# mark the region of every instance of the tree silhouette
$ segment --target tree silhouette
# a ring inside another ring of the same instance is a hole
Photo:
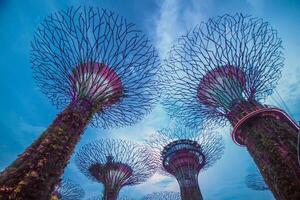
[[[245,184],[246,182],[247,187],[253,190],[261,191],[265,190],[269,190],[269,189],[265,182],[263,178],[259,172],[255,172],[255,173],[248,174],[245,179]]]
[[[224,148],[224,143],[222,137],[216,134],[210,134],[204,131],[201,134],[201,131],[197,129],[193,129],[177,125],[173,128],[161,129],[157,134],[152,135],[147,141],[147,143],[156,153],[157,158],[160,162],[160,171],[162,174],[174,176],[179,184],[180,188],[181,198],[184,200],[198,200],[203,199],[200,190],[198,182],[198,175],[201,170],[207,169],[213,165],[222,156]]]
[[[0,174],[0,198],[7,199],[36,199],[40,200],[49,199],[51,194],[69,159],[86,126],[91,122],[96,126],[104,127],[130,125],[141,119],[148,113],[154,104],[155,94],[157,94],[155,75],[159,66],[158,56],[147,38],[124,18],[104,9],[88,7],[71,8],[52,14],[43,21],[36,32],[32,42],[31,61],[35,79],[44,94],[57,106],[64,109],[38,139],[15,161]]]
[[[166,191],[162,192],[155,192],[151,194],[149,194],[143,197],[142,200],[181,200],[180,195],[178,192],[169,192]]]
[[[82,173],[93,181],[101,183],[104,185],[104,200],[117,200],[119,192],[124,186],[131,186],[145,182],[156,170],[157,166],[157,161],[153,158],[155,158],[149,149],[135,143],[123,140],[105,140],[103,139],[84,145],[76,155],[76,164]]]
[[[232,137],[235,142],[240,145],[245,145],[261,172],[270,189],[278,199],[300,199],[300,171],[297,162],[297,138],[298,126],[284,111],[278,108],[267,106],[261,103],[265,97],[271,94],[280,76],[283,65],[282,42],[277,33],[268,23],[258,18],[237,14],[232,16],[226,15],[210,19],[206,22],[201,24],[180,38],[178,42],[171,50],[161,77],[165,94],[163,98],[164,104],[171,116],[180,118],[181,121],[189,126],[198,126],[202,124],[212,123],[218,125],[224,125],[229,121],[233,128]]]
[[[64,179],[57,185],[52,193],[52,195],[51,200],[82,200],[85,194],[84,190],[77,184],[74,183],[68,179]]]

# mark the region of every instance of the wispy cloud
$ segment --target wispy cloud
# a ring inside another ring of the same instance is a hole
[[[146,182],[144,184],[136,185],[134,189],[139,193],[143,193],[144,195],[146,190],[147,192],[145,193],[149,194],[154,192],[163,191],[179,191],[179,188],[178,183],[177,183],[175,178],[161,175],[157,173],[156,173]]]
[[[246,1],[250,6],[250,10],[255,13],[259,15],[262,15],[263,14],[264,4],[265,4],[264,0],[246,0]]]
[[[165,0],[163,1],[159,0],[158,3],[160,6],[160,10],[158,14],[155,18],[156,18],[155,31],[156,33],[155,38],[155,42],[161,58],[165,58],[167,55],[167,53],[179,36],[186,33],[188,29],[190,29],[197,24],[201,22],[202,19],[201,8],[203,2],[200,0],[192,0],[187,3],[185,1],[175,0]]]

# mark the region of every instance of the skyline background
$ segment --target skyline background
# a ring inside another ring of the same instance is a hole
[[[265,103],[281,107],[289,113],[296,121],[300,120],[299,98],[300,94],[299,85],[300,65],[298,55],[300,51],[300,28],[299,24],[300,14],[300,1],[296,0],[283,1],[277,0],[228,0],[224,1],[210,0],[189,0],[185,1],[175,0],[113,0],[85,0],[66,1],[52,0],[41,1],[37,0],[20,1],[16,0],[0,0],[0,56],[1,76],[0,81],[1,87],[0,110],[0,171],[8,165],[45,130],[59,112],[41,92],[34,82],[29,58],[30,44],[35,30],[45,17],[56,11],[73,6],[86,5],[97,6],[111,10],[125,17],[131,22],[136,24],[139,29],[146,33],[157,49],[161,58],[165,57],[170,48],[176,41],[178,37],[208,18],[225,14],[243,13],[262,18],[270,23],[273,28],[277,30],[283,42],[285,61],[285,66],[282,71],[282,76],[274,94],[267,99]],[[244,182],[245,176],[256,169],[255,165],[245,148],[235,145],[232,141],[230,135],[230,128],[220,130],[225,139],[225,152],[223,157],[212,167],[200,173],[199,178],[199,184],[205,200],[249,200],[260,199],[264,200],[274,199],[270,191],[254,191],[247,188]],[[75,152],[83,145],[98,138],[119,138],[137,141],[141,141],[157,130],[167,127],[169,123],[169,118],[159,103],[152,112],[143,120],[133,126],[117,129],[105,130],[98,128],[88,127],[80,142],[76,147]],[[125,195],[129,197],[138,198],[150,193],[158,191],[178,191],[179,188],[175,178],[155,174],[150,180],[143,184],[131,187],[126,187],[121,190],[120,196]],[[85,191],[87,198],[102,193],[102,185],[91,181],[81,174],[75,165],[73,156],[65,171],[64,177],[68,178],[81,185]],[[285,103],[280,102],[281,97]]]

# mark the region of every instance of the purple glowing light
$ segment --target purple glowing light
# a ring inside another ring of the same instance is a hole
[[[72,96],[75,101],[79,98],[86,98],[92,101],[97,101],[95,102],[101,101],[106,107],[115,103],[120,99],[122,92],[122,84],[121,80],[114,70],[110,68],[106,65],[101,63],[97,63],[85,63],[80,65],[74,69],[73,74],[69,76],[70,81],[73,86],[72,92]]]

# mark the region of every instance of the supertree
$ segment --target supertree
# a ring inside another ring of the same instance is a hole
[[[205,130],[193,129],[179,125],[175,125],[174,127],[163,129],[152,135],[146,141],[149,146],[153,151],[159,161],[159,170],[162,174],[172,176],[176,178],[180,188],[181,198],[184,200],[199,200],[203,199],[198,182],[198,175],[201,170],[205,170],[212,166],[222,156],[224,148],[224,143],[222,137],[217,134],[209,134]]]
[[[94,196],[87,199],[89,200],[103,200],[103,195],[98,195],[100,196]],[[126,196],[121,196],[123,197],[118,197],[117,200],[133,200],[133,199]]]
[[[265,180],[275,197],[282,199],[300,199],[300,171],[297,162],[297,133],[298,127],[290,117],[281,109],[264,105],[261,103],[265,97],[271,94],[280,76],[283,65],[282,42],[277,33],[268,23],[258,18],[237,14],[232,16],[226,15],[210,19],[206,22],[201,24],[180,38],[177,44],[171,49],[162,77],[164,88],[166,94],[162,97],[165,106],[171,116],[178,117],[189,126],[197,126],[204,123],[211,123],[219,125],[224,125],[229,121],[233,128],[232,137],[237,144],[246,146],[259,168]]]
[[[51,200],[82,200],[85,194],[84,190],[78,185],[67,179],[63,179],[58,185],[55,186],[54,192],[53,190],[51,197]]]
[[[129,125],[135,123],[151,110],[154,103],[155,95],[157,93],[155,75],[159,66],[158,56],[147,38],[130,23],[123,18],[105,9],[88,7],[70,8],[69,9],[55,13],[44,20],[36,32],[31,45],[31,62],[33,66],[34,77],[44,94],[59,108],[65,108],[54,121],[32,145],[26,149],[24,153],[0,174],[0,198],[49,200],[51,194],[70,157],[86,126],[92,121],[94,125],[104,127]]]
[[[139,184],[145,182],[156,170],[157,166],[157,162],[151,151],[146,147],[129,141],[112,139],[108,140],[103,139],[84,145],[76,155],[75,162],[81,172],[93,181],[101,183],[104,185],[103,200],[117,200],[119,192],[124,186],[130,186]]]
[[[245,182],[248,188],[251,188],[249,189],[260,191],[269,190],[269,189],[260,173],[257,170],[256,172],[249,174],[245,177]]]
[[[149,194],[143,197],[142,200],[181,200],[180,195],[178,192],[171,192],[166,191],[162,192],[155,192],[151,194]]]

